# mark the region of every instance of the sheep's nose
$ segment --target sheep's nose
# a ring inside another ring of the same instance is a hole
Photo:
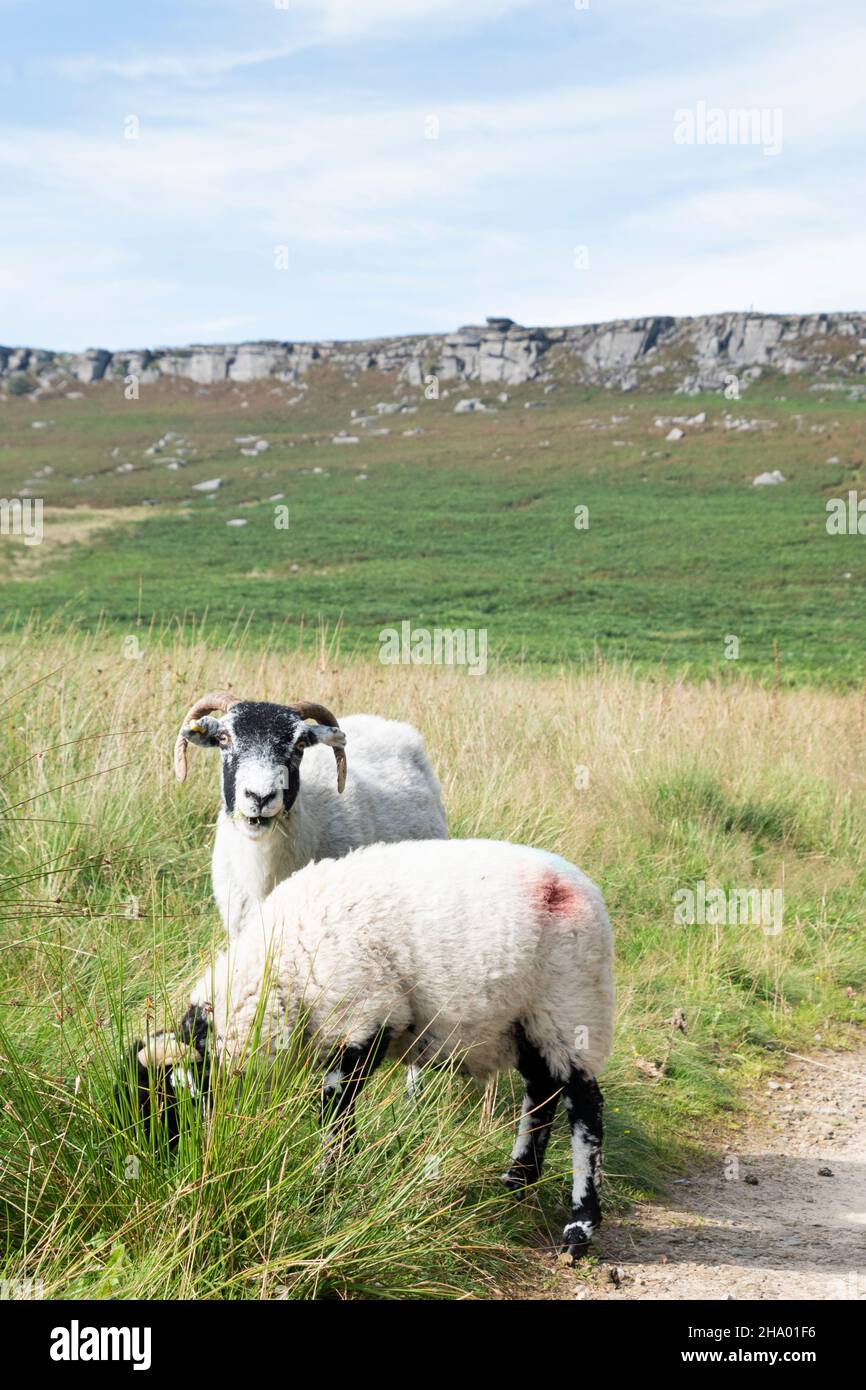
[[[273,791],[263,795],[258,794],[249,790],[245,790],[243,794],[253,803],[257,806],[260,811],[264,809],[273,799],[275,794]]]

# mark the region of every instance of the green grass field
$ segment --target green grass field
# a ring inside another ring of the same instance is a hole
[[[0,551],[5,627],[34,612],[89,629],[102,617],[123,634],[195,614],[219,640],[241,614],[255,632],[294,642],[297,632],[341,623],[343,650],[375,657],[381,629],[409,620],[414,626],[484,628],[494,656],[549,668],[603,655],[699,677],[723,668],[785,683],[862,684],[866,621],[864,537],[827,535],[825,502],[857,488],[863,474],[863,405],[812,392],[806,382],[761,382],[740,401],[591,391],[561,379],[553,394],[526,385],[499,402],[493,389],[477,388],[497,413],[454,414],[465,388],[435,402],[370,372],[354,385],[321,369],[305,398],[291,386],[143,386],[140,401],[126,401],[117,383],[90,388],[81,400],[19,398],[5,403],[0,495],[10,497],[25,484],[47,507],[45,544],[29,548],[6,537]],[[707,411],[707,422],[671,443],[656,418]],[[174,445],[148,458],[145,453],[168,430],[183,436],[191,448],[186,465],[169,471]],[[410,400],[415,413],[380,416],[365,430],[350,415],[393,400]],[[235,438],[258,435],[271,445],[260,457],[245,458]],[[789,481],[779,487],[753,488],[753,476],[778,467]],[[723,428],[724,414],[763,423],[747,433]],[[214,499],[193,491],[194,484],[218,476],[224,483]],[[359,444],[338,446],[330,442],[340,430],[359,435]],[[589,529],[575,529],[576,506],[588,507]],[[288,507],[288,529],[276,527],[278,506]],[[739,656],[731,660],[729,636],[739,639]]]
[[[521,1206],[503,1197],[496,1179],[510,1146],[519,1100],[513,1078],[501,1078],[493,1107],[457,1075],[432,1078],[419,1105],[407,1099],[396,1071],[378,1078],[360,1105],[360,1148],[323,1179],[315,1117],[316,1076],[301,1065],[265,1095],[260,1075],[221,1089],[210,1125],[196,1127],[172,1161],[109,1102],[123,1042],[176,1017],[222,934],[210,893],[209,858],[218,776],[206,754],[197,757],[183,789],[171,777],[171,746],[190,691],[221,684],[228,673],[265,698],[312,690],[333,709],[374,708],[420,725],[442,781],[453,834],[513,839],[551,849],[581,864],[603,887],[615,927],[619,997],[616,1053],[606,1073],[605,1205],[610,1215],[638,1194],[657,1192],[720,1116],[736,1107],[756,1076],[779,1073],[788,1049],[852,1045],[866,1019],[864,720],[861,694],[664,683],[604,667],[583,676],[497,672],[470,683],[462,673],[346,661],[330,648],[322,661],[296,650],[263,654],[251,636],[221,649],[174,638],[152,642],[140,661],[125,659],[116,642],[26,633],[1,649],[13,658],[0,680],[0,919],[0,1278],[41,1284],[45,1296],[252,1298],[497,1296],[536,1276],[532,1251],[555,1248],[569,1184],[565,1125],[556,1132],[543,1188]],[[674,894],[700,880],[726,889],[748,885],[784,889],[784,929],[776,935],[750,923],[683,926],[674,921]]]
[[[516,1208],[497,1186],[519,1100],[509,1077],[486,1099],[456,1075],[432,1079],[420,1107],[407,1101],[397,1073],[378,1077],[362,1107],[361,1148],[322,1178],[312,1072],[301,1063],[267,1094],[258,1074],[220,1090],[211,1123],[197,1126],[171,1160],[109,1102],[123,1041],[176,1014],[220,939],[208,873],[217,791],[215,767],[199,756],[183,790],[171,778],[170,745],[191,697],[214,685],[270,700],[316,698],[340,714],[370,708],[421,727],[443,785],[452,834],[518,839],[575,860],[603,887],[616,932],[619,991],[617,1047],[607,1075],[606,1210],[662,1189],[724,1112],[728,1125],[752,1082],[783,1067],[787,1049],[851,1045],[866,1021],[864,615],[866,537],[827,535],[825,503],[863,480],[862,407],[791,381],[763,381],[740,401],[584,390],[559,371],[556,391],[474,389],[429,402],[370,372],[353,384],[321,372],[307,393],[269,381],[248,388],[159,385],[127,403],[118,384],[1,405],[0,498],[25,490],[45,500],[45,543],[0,538],[0,1279],[38,1282],[47,1297],[351,1298],[496,1297],[535,1277],[532,1250],[551,1248],[562,1223],[569,1152],[560,1131],[541,1191]],[[486,628],[492,667],[482,680],[440,666],[383,666],[377,659],[381,628]],[[673,895],[697,884],[784,890],[784,931],[772,936],[753,924],[676,926]],[[672,443],[657,418],[703,412],[708,419]],[[365,430],[350,414],[405,397],[416,410],[377,417]],[[479,394],[497,413],[454,414],[456,400]],[[262,436],[271,446],[254,458],[241,454],[238,436]],[[778,467],[789,482],[753,489],[755,474]],[[725,412],[762,424],[746,432],[722,428]],[[215,501],[193,490],[196,482],[224,479]],[[575,506],[589,507],[589,529],[575,529]],[[288,530],[274,525],[278,506],[288,506]],[[182,437],[147,455],[167,430]],[[332,444],[341,429],[361,442]]]

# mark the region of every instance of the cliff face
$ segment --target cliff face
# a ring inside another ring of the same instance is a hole
[[[722,389],[736,376],[740,390],[764,370],[846,378],[859,395],[859,384],[866,390],[866,314],[848,313],[790,316],[738,313],[683,319],[659,317],[559,328],[525,328],[506,318],[489,318],[484,326],[466,326],[451,334],[349,342],[271,342],[117,351],[90,349],[76,356],[35,349],[0,347],[0,382],[14,391],[13,378],[19,374],[23,385],[60,386],[74,380],[84,384],[135,375],[143,385],[164,378],[185,378],[205,387],[226,380],[242,384],[268,377],[295,383],[328,362],[350,377],[372,368],[419,387],[432,375],[445,382],[517,385],[547,376],[556,365],[563,365],[577,380],[628,391],[653,382],[688,393]]]

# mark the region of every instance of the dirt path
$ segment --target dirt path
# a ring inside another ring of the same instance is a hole
[[[852,1054],[823,1053],[793,1061],[758,1094],[746,1122],[720,1142],[714,1159],[672,1186],[668,1201],[636,1205],[627,1216],[607,1223],[599,1237],[599,1266],[586,1281],[561,1264],[548,1268],[541,1287],[530,1297],[600,1299],[866,1299],[866,1051]]]

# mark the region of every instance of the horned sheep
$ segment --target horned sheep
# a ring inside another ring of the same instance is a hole
[[[192,705],[175,740],[174,767],[179,782],[186,780],[188,744],[220,750],[222,801],[212,853],[212,878],[215,897],[230,939],[236,935],[245,916],[258,907],[279,883],[312,860],[338,857],[355,848],[378,841],[447,838],[447,824],[440,788],[429,762],[421,734],[410,725],[367,714],[348,716],[341,726],[327,707],[310,701],[284,705],[263,701],[246,701],[220,690],[205,694]],[[327,753],[332,748],[337,764],[336,784]],[[352,768],[347,782],[347,741],[351,750]]]

